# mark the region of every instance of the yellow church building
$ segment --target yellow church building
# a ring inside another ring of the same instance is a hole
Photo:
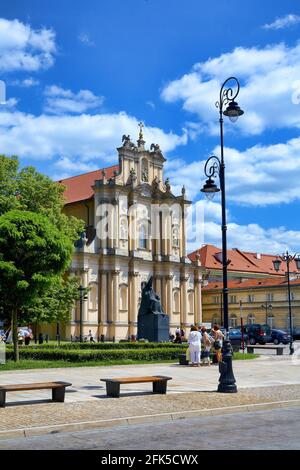
[[[91,332],[96,339],[102,336],[107,340],[118,341],[137,334],[137,317],[143,284],[153,275],[153,288],[160,297],[164,312],[169,315],[171,334],[179,325],[187,332],[192,324],[202,322],[201,301],[201,283],[203,269],[200,264],[200,255],[193,262],[186,255],[186,225],[185,214],[190,202],[186,199],[184,187],[179,197],[173,194],[168,179],[164,180],[163,174],[165,159],[158,144],[151,144],[150,149],[146,149],[141,125],[137,144],[133,143],[128,135],[123,135],[122,144],[118,149],[118,164],[111,167],[64,179],[59,182],[65,186],[65,213],[84,220],[86,227],[85,232],[76,246],[70,270],[72,274],[80,278],[83,287],[89,287],[88,298],[83,304],[81,316],[79,302],[73,310],[70,324],[65,326],[62,336],[69,340],[71,336],[79,336],[81,323],[84,336]]]

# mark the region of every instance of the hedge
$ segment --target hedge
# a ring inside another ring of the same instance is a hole
[[[166,343],[150,343],[137,342],[133,343],[129,342],[111,343],[92,343],[88,342],[84,343],[70,342],[71,343],[60,344],[58,347],[58,344],[50,344],[45,343],[42,345],[36,344],[32,344],[28,346],[24,345],[20,346],[20,351],[27,350],[43,349],[52,350],[94,350],[103,350],[138,349],[152,349],[179,348],[185,349],[188,347],[188,343],[179,344],[175,344],[170,342]],[[8,350],[13,347],[11,345],[7,345]]]
[[[114,349],[106,350],[89,350],[73,351],[69,350],[48,348],[20,348],[20,359],[49,360],[63,360],[67,362],[77,362],[102,361],[123,359],[142,360],[148,361],[155,360],[167,360],[178,359],[178,355],[183,351],[183,347],[173,347],[171,348],[157,348],[135,349],[128,349],[118,350]],[[13,359],[13,351],[7,351],[7,359]]]

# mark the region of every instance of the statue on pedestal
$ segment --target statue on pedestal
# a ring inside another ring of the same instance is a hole
[[[142,290],[142,297],[138,315],[138,339],[146,339],[152,342],[164,342],[169,341],[169,316],[164,313],[161,304],[159,296],[154,291],[152,285],[153,279],[152,275]]]

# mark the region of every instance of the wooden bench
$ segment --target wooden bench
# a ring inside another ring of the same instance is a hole
[[[106,382],[106,386],[107,396],[112,397],[120,397],[120,384],[131,384],[149,382],[153,382],[153,393],[162,394],[166,394],[167,386],[167,381],[172,379],[171,377],[163,376],[148,376],[144,377],[129,377],[115,378],[109,379],[107,378],[99,380]]]
[[[65,388],[72,385],[71,383],[58,381],[56,382],[48,382],[38,383],[7,385],[0,385],[0,407],[5,407],[6,397],[6,392],[11,392],[15,391],[18,392],[22,391],[33,390],[52,389],[52,401],[57,402],[64,402],[65,396]]]
[[[254,353],[254,349],[273,350],[273,349],[276,350],[276,355],[283,355],[284,346],[272,345],[247,345],[247,353],[253,354]]]

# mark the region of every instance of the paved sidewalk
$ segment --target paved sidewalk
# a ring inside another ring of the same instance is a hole
[[[6,409],[0,409],[0,438],[66,430],[63,425],[74,425],[74,429],[88,429],[119,424],[166,418],[166,414],[172,414],[171,419],[182,417],[197,410],[209,414],[221,413],[220,408],[229,407],[228,411],[238,411],[240,406],[246,407],[253,404],[269,404],[268,407],[279,406],[278,402],[288,402],[293,406],[300,405],[300,365],[292,362],[287,358],[273,357],[244,361],[234,361],[234,370],[239,390],[238,394],[220,394],[215,392],[218,382],[219,373],[217,366],[194,368],[172,364],[154,364],[146,365],[80,368],[52,369],[24,371],[13,371],[0,373],[0,384],[55,380],[68,380],[74,385],[66,392],[66,403],[55,403],[49,402],[50,391],[33,391],[21,393],[7,393],[8,403]],[[130,384],[121,386],[121,398],[106,398],[105,384],[98,380],[104,377],[129,376],[138,376],[141,375],[167,375],[174,378],[168,384],[168,395],[155,395],[150,392],[152,384]],[[30,400],[30,406],[23,401]]]

